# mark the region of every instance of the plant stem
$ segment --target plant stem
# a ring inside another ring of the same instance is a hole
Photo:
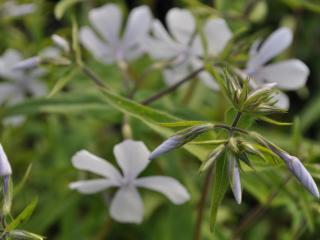
[[[179,87],[190,80],[194,78],[201,72],[204,70],[204,67],[202,67],[197,69],[176,83],[164,89],[153,95],[142,101],[141,100],[141,104],[146,105],[147,105],[153,102],[170,93],[174,91]]]
[[[210,184],[213,174],[213,166],[211,166],[207,172],[206,175],[203,186],[201,197],[199,201],[197,216],[194,235],[194,240],[200,240],[201,238],[201,228],[203,221],[203,214],[205,207],[206,200],[208,195]],[[231,125],[229,126],[222,124],[215,126],[218,127],[223,128],[228,130],[229,132],[228,136],[229,140],[232,136],[233,132],[238,130],[236,127],[241,117],[242,112],[237,112],[237,113]],[[229,143],[227,142],[226,141],[225,145]]]
[[[198,208],[196,223],[195,228],[194,236],[194,240],[200,240],[201,238],[201,227],[203,220],[203,214],[205,207],[206,200],[209,192],[209,188],[210,184],[213,174],[213,167],[212,165],[208,171],[207,172],[204,181],[201,197],[199,201]]]
[[[100,77],[93,72],[90,68],[82,64],[80,65],[78,65],[84,74],[88,76],[91,80],[93,80],[94,83],[100,87],[108,89],[107,85],[102,81]]]

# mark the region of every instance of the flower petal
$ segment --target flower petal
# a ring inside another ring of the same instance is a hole
[[[144,177],[140,178],[135,181],[135,185],[139,187],[143,187],[152,190],[159,192],[163,194],[171,201],[175,204],[182,204],[189,200],[190,196],[188,192],[184,186],[176,180],[174,178],[162,176],[154,176],[150,177]]]
[[[106,179],[91,179],[93,180],[88,180],[73,182],[69,184],[69,188],[78,190],[80,193],[87,194],[91,194],[99,192],[104,190],[108,188],[113,186],[117,186],[113,181]]]
[[[212,75],[206,71],[201,71],[197,76],[206,86],[215,91],[219,90],[219,87]],[[204,66],[203,60],[197,59],[196,58],[192,60],[192,65],[194,69],[195,70],[200,68]]]
[[[94,32],[88,27],[82,27],[79,34],[80,40],[81,42],[88,51],[90,51],[93,56],[98,60],[108,64],[112,63],[114,61],[112,55],[110,48],[109,49],[108,44],[100,40]]]
[[[108,162],[105,160],[96,156],[85,150],[82,150],[78,152],[72,157],[72,163],[75,168],[92,172],[118,182],[122,179],[121,175],[117,169]]]
[[[310,72],[308,67],[301,61],[296,59],[292,59],[290,60],[284,61],[277,63],[268,65],[262,68],[259,72],[260,77],[270,82],[276,82],[278,88],[288,90],[293,90],[301,88],[305,85]]]
[[[252,60],[256,66],[262,65],[285,50],[291,43],[293,38],[291,30],[285,27],[282,27],[273,32],[264,42],[259,50],[257,54]]]
[[[16,88],[14,83],[6,82],[4,83],[0,83],[0,104],[2,104],[11,97],[15,94]]]
[[[149,151],[143,142],[140,141],[126,140],[118,144],[114,147],[114,154],[117,161],[122,170],[124,175],[127,180],[132,180],[138,176],[146,167],[149,163],[148,159],[150,155]]]
[[[195,30],[195,21],[193,16],[189,10],[186,10],[177,8],[174,8],[170,9],[166,16],[166,21],[170,32],[174,37],[177,41],[187,46]]]
[[[219,18],[217,19],[212,19],[208,20],[204,27],[204,33],[207,39],[208,49],[210,55],[217,56],[224,48],[232,36],[232,34],[225,20]]]
[[[142,222],[143,218],[143,203],[141,198],[136,188],[132,187],[121,187],[116,193],[111,203],[110,214],[113,219],[119,222],[133,223],[137,223],[138,224]]]
[[[22,60],[22,56],[19,51],[18,51],[14,49],[9,49],[4,52],[4,53],[0,58],[0,76],[4,78],[7,78],[7,80],[11,80],[15,81],[17,78],[21,77],[21,71],[13,71],[13,69],[12,69],[14,65]]]
[[[37,80],[33,79],[35,80],[29,82],[28,87],[29,90],[32,95],[37,97],[44,96],[46,94],[47,90],[47,89],[46,85],[42,82],[38,80]]]
[[[150,9],[146,6],[141,6],[133,9],[128,17],[127,26],[125,31],[123,40],[126,47],[132,47],[141,42],[147,35],[150,28],[151,23],[152,19]]]
[[[92,9],[89,13],[89,18],[91,23],[95,28],[110,44],[115,45],[118,43],[120,30],[121,28],[122,14],[119,8],[116,4],[107,4],[103,6],[98,8]]]
[[[276,107],[287,110],[288,108],[289,110],[290,101],[288,96],[284,93],[280,91],[275,94],[274,93],[273,99],[278,101],[277,102],[275,105]]]
[[[178,82],[183,78],[187,76],[190,72],[188,65],[189,64],[182,64],[177,65],[172,69],[166,69],[163,71],[164,79],[167,85],[172,85]]]

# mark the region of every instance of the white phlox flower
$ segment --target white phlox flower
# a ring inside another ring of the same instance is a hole
[[[46,92],[46,88],[45,84],[38,79],[45,74],[44,70],[40,68],[36,68],[21,70],[16,70],[13,68],[16,64],[22,60],[22,56],[18,50],[12,49],[7,49],[4,53],[0,58],[0,77],[2,81],[0,83],[0,104],[6,104],[10,106],[18,103],[23,101],[28,95],[35,96],[43,96]],[[23,117],[19,116],[14,116],[5,119],[4,123],[16,125],[23,121]]]
[[[164,60],[171,61],[170,67],[164,70],[164,79],[166,83],[170,85],[175,83],[196,69],[203,67],[204,48],[200,37],[196,32],[196,23],[192,14],[189,10],[174,8],[169,10],[166,16],[166,24],[168,27],[168,32],[164,27],[159,20],[154,20],[152,26],[152,36],[147,40],[146,48],[151,57],[158,60]],[[203,31],[207,45],[208,53],[209,57],[217,57],[222,51],[230,39],[232,34],[225,21],[219,18],[211,18],[204,23]],[[207,86],[217,91],[218,87],[211,75],[203,70],[198,76]]]
[[[67,40],[56,34],[51,35],[52,42],[53,40],[54,45],[49,46],[44,49],[37,55],[23,60],[16,63],[13,67],[14,70],[25,70],[34,68],[42,64],[43,63],[53,63],[57,65],[66,65],[70,64],[70,60],[64,57],[67,56],[70,52],[70,46]]]
[[[141,56],[144,52],[143,45],[149,31],[152,17],[150,10],[147,6],[142,6],[134,8],[129,14],[125,29],[122,34],[122,13],[118,5],[110,3],[98,8],[90,10],[89,15],[89,20],[93,28],[93,29],[87,26],[80,29],[80,40],[86,49],[90,51],[97,60],[107,64],[109,64],[121,61],[129,61]]]
[[[0,8],[1,15],[7,17],[18,17],[30,14],[36,11],[36,6],[34,3],[18,4],[13,0],[8,0],[10,1],[6,1]]]
[[[72,161],[73,166],[78,169],[88,171],[103,177],[101,178],[74,182],[69,185],[71,189],[75,189],[84,194],[92,194],[114,187],[118,188],[111,202],[110,209],[110,214],[113,219],[120,222],[141,223],[143,219],[143,203],[137,188],[141,187],[156,191],[165,195],[169,200],[175,204],[181,204],[187,201],[190,197],[187,191],[178,181],[173,178],[164,176],[138,177],[139,174],[147,167],[150,162],[148,159],[151,154],[143,142],[130,140],[126,140],[114,146],[114,154],[117,162],[121,169],[121,172],[108,162],[84,150],[79,151],[73,156]]]
[[[282,90],[297,90],[305,85],[310,72],[308,67],[301,61],[297,59],[291,59],[274,63],[267,63],[273,58],[281,53],[288,48],[292,41],[292,33],[290,29],[283,27],[273,32],[262,44],[258,41],[253,44],[249,53],[249,60],[245,72],[248,75],[252,78],[251,85],[254,88],[260,87],[261,85],[269,82],[273,82],[277,83],[277,87]],[[274,96],[278,101],[277,105],[282,108],[287,109],[289,106],[289,99],[284,93],[280,92],[279,94]]]

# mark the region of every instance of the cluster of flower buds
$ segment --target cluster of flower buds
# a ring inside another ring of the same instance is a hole
[[[275,97],[278,90],[275,89],[277,83],[269,83],[261,86],[261,87],[251,91],[250,82],[252,81],[248,78],[244,79],[238,74],[231,72],[227,70],[223,70],[223,77],[221,77],[215,72],[212,73],[216,78],[219,85],[226,97],[236,110],[240,112],[244,112],[260,114],[269,115],[267,114],[280,113],[285,112],[285,110],[276,106],[277,101]]]

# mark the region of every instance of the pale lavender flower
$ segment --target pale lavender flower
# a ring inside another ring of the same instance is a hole
[[[121,61],[129,61],[135,59],[145,53],[143,46],[144,42],[150,27],[152,15],[148,7],[146,6],[135,7],[129,14],[125,29],[121,35],[123,18],[122,13],[118,5],[110,3],[101,7],[90,10],[89,15],[89,20],[95,31],[91,28],[86,26],[80,29],[80,40],[84,47],[88,49],[97,60],[107,64],[115,63]],[[99,35],[99,37],[95,32],[96,30]]]
[[[10,106],[18,103],[23,101],[28,95],[36,96],[36,97],[45,95],[46,91],[46,85],[38,79],[45,74],[44,70],[40,68],[36,68],[16,70],[15,71],[14,66],[22,60],[22,56],[18,50],[12,49],[7,49],[4,53],[0,58],[0,77],[3,80],[0,84],[0,104],[6,104]],[[6,118],[4,122],[10,124],[16,125],[21,123],[25,119],[21,116],[14,116]],[[11,119],[15,119],[12,122]],[[30,68],[30,62],[29,65]]]
[[[248,75],[252,78],[250,83],[253,88],[257,88],[266,83],[267,82],[276,82],[279,89],[284,90],[297,90],[305,85],[310,72],[308,67],[301,61],[297,59],[291,59],[275,63],[267,63],[272,59],[288,48],[292,41],[292,33],[290,29],[283,27],[273,32],[262,44],[258,41],[253,44],[249,53],[249,60],[245,72]],[[286,109],[289,107],[289,98],[283,93],[281,92],[274,97],[278,100],[277,106]]]
[[[176,180],[170,177],[161,176],[143,177],[137,177],[148,165],[150,153],[143,142],[130,140],[126,140],[114,147],[114,153],[116,160],[122,171],[121,172],[108,162],[92,154],[85,150],[80,151],[73,156],[72,161],[75,168],[88,171],[104,177],[96,179],[74,182],[70,184],[70,189],[75,189],[84,194],[92,194],[113,187],[118,188],[110,204],[110,214],[113,219],[120,222],[141,223],[143,219],[143,203],[137,188],[142,187],[162,193],[171,201],[175,204],[181,204],[189,200],[190,196],[186,189]]]
[[[158,60],[163,60],[171,62],[170,67],[165,69],[163,73],[165,82],[170,86],[180,80],[191,72],[203,66],[204,48],[202,44],[200,36],[196,32],[196,25],[195,20],[191,12],[184,9],[174,8],[169,10],[166,16],[166,23],[168,27],[168,33],[159,20],[154,20],[151,28],[153,36],[149,38],[145,46],[151,57]],[[231,39],[232,34],[225,21],[219,18],[211,18],[204,24],[203,31],[207,44],[209,57],[217,57],[223,50],[227,43]],[[207,86],[217,91],[218,86],[212,77],[208,72],[202,71],[198,76]]]

